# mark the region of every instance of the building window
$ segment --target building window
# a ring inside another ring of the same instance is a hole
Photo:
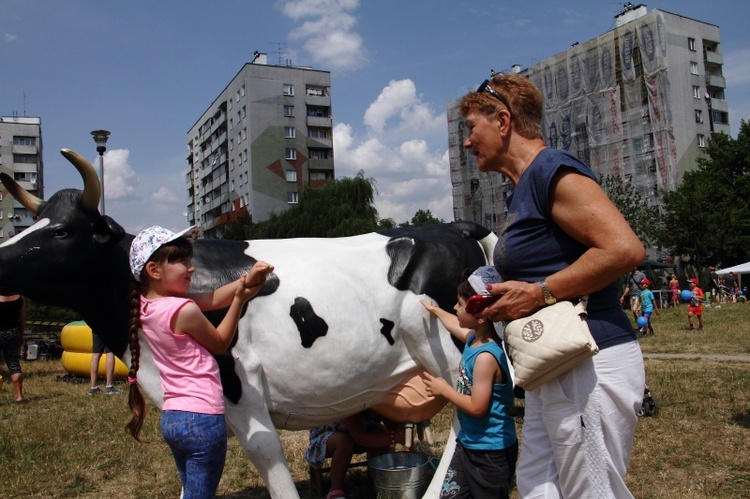
[[[695,85],[691,88],[693,88],[693,97],[697,99],[699,99],[701,98],[700,91],[700,87]]]
[[[13,145],[30,146],[35,146],[36,144],[36,138],[34,137],[20,137],[22,136],[15,137],[14,135],[13,140]]]
[[[288,96],[294,96],[294,89],[293,85],[289,84],[284,84],[283,87],[283,95]]]
[[[286,170],[285,173],[286,181],[291,182],[297,182],[297,174],[296,170]]]
[[[313,106],[309,106],[307,111],[307,115],[311,117],[329,117],[329,108],[327,107]]]
[[[287,203],[290,204],[297,204],[298,202],[298,193],[296,192],[287,192]]]
[[[34,164],[38,164],[38,156],[36,155],[13,154],[13,163]]]
[[[328,150],[326,149],[309,149],[309,158],[312,159],[328,159]]]
[[[243,84],[240,89],[240,94],[243,98],[245,94],[245,87]]]
[[[696,51],[696,43],[695,45],[696,40],[693,38],[688,38],[688,46],[690,51]]]
[[[695,119],[696,123],[703,123],[702,110],[695,110]]]
[[[284,116],[287,117],[294,117],[294,106],[288,105],[284,105],[283,108]]]
[[[696,75],[698,75],[698,63],[696,62],[690,62],[690,70],[691,74]]]
[[[327,138],[328,132],[327,134],[327,130],[323,129],[309,129],[308,132],[308,136],[311,138]]]
[[[290,160],[296,160],[296,149],[294,148],[285,148],[285,159]]]
[[[699,134],[698,133],[697,138],[698,147],[702,147],[701,148],[705,147],[705,138],[703,134]]]
[[[294,139],[296,136],[296,131],[295,127],[284,127],[284,134],[285,138],[290,139]]]
[[[310,172],[309,177],[310,177],[310,181],[325,181],[326,179],[326,173],[324,172]]]
[[[306,90],[306,94],[310,96],[317,96],[324,97],[326,96],[326,92],[324,88],[316,87],[307,87]]]

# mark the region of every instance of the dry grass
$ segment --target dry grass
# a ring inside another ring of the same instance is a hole
[[[86,385],[55,380],[65,372],[57,361],[23,362],[29,404],[14,405],[12,388],[3,369],[6,385],[0,393],[0,497],[178,497],[180,489],[171,454],[161,438],[158,426],[158,411],[151,407],[141,444],[134,441],[122,430],[128,415],[125,395],[88,397]],[[648,383],[661,405],[659,416],[641,419],[628,477],[629,486],[637,498],[731,498],[750,497],[750,367],[750,363],[697,359],[679,360],[646,359]],[[737,355],[750,353],[750,305],[736,304],[705,312],[706,331],[703,335],[685,333],[687,309],[666,310],[653,321],[658,335],[641,340],[644,352]],[[259,476],[234,439],[231,439],[219,496],[226,498],[264,498],[269,497]],[[314,497],[302,453],[307,444],[307,433],[280,431],[292,473],[301,497]],[[432,447],[420,443],[417,451],[441,455],[451,417],[447,408],[432,421],[437,444]],[[350,497],[373,497],[366,471],[352,469],[347,478]],[[519,432],[523,420],[518,418]]]

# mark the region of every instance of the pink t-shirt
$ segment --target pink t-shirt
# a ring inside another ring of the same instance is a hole
[[[172,327],[176,314],[181,308],[193,300],[177,297],[166,297],[150,300],[141,295],[141,320],[142,328],[153,353],[154,361],[160,372],[164,397],[163,410],[176,410],[206,414],[224,414],[223,392],[220,380],[218,364],[212,355],[189,334],[174,334]]]

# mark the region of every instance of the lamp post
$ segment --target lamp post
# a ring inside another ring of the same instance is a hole
[[[106,130],[97,130],[90,132],[97,146],[96,150],[99,154],[99,168],[101,188],[101,215],[105,215],[105,198],[103,162],[103,155],[106,150],[106,145],[110,132]]]

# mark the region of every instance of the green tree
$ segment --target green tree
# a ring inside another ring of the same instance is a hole
[[[410,222],[404,222],[398,225],[401,227],[417,226],[444,223],[444,220],[434,217],[429,209],[427,210],[419,209],[412,218]]]
[[[374,180],[365,178],[361,170],[354,178],[346,177],[332,180],[321,186],[304,188],[299,195],[299,203],[280,213],[273,213],[268,220],[257,224],[252,223],[249,216],[244,217],[228,226],[224,239],[273,239],[297,237],[343,237],[378,231],[378,214],[373,204],[374,196]]]
[[[661,245],[672,249],[674,253],[691,257],[697,266],[713,263],[727,267],[750,260],[750,169],[750,123],[743,120],[736,140],[725,134],[714,134],[705,148],[706,155],[698,159],[698,169],[685,173],[681,186],[675,191],[664,193],[664,227],[659,239]]]
[[[650,247],[656,244],[660,222],[660,218],[657,210],[649,207],[646,199],[640,195],[633,185],[620,177],[612,175],[608,175],[601,179],[602,188],[618,209],[645,246]]]

